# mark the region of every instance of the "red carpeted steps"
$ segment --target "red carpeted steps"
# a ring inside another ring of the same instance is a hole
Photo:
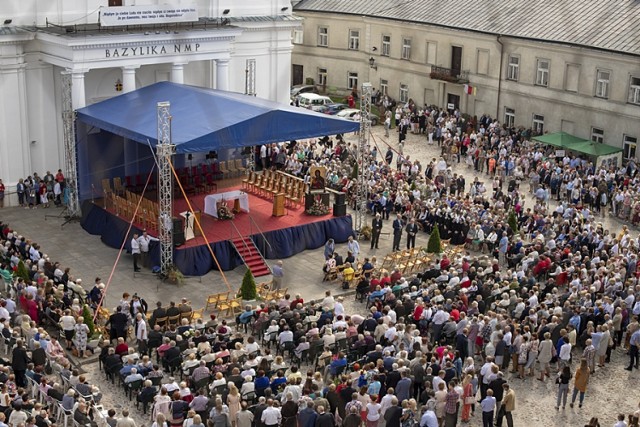
[[[260,253],[252,240],[248,237],[235,237],[231,242],[247,267],[252,273],[254,277],[259,277],[271,274],[271,270]]]

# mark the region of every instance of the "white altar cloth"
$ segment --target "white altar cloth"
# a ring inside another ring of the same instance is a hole
[[[212,216],[218,219],[217,209],[217,205],[218,201],[223,200],[227,201],[230,200],[239,200],[240,209],[245,212],[250,212],[249,207],[249,203],[248,194],[239,190],[229,191],[230,192],[219,193],[208,195],[204,198],[204,213]]]

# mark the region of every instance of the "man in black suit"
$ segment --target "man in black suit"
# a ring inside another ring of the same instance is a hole
[[[107,322],[110,326],[110,339],[113,340],[121,337],[126,339],[128,326],[128,319],[126,314],[122,312],[122,307],[118,306],[115,313],[110,316],[108,322]]]
[[[392,251],[400,251],[400,245],[401,235],[403,227],[403,223],[402,218],[400,214],[398,214],[396,219],[393,222],[393,234],[394,232],[393,246]]]
[[[381,218],[381,214],[379,213],[378,212],[372,222],[372,232],[371,245],[371,249],[375,248],[378,249],[378,244],[381,231],[383,226],[383,222]]]
[[[412,218],[409,223],[406,227],[407,236],[407,240],[406,249],[410,249],[415,247],[415,243],[416,237],[418,231],[418,227],[416,223],[414,218]]]
[[[158,301],[156,305],[157,305],[157,307],[152,313],[152,315],[150,321],[150,325],[152,328],[155,324],[157,319],[159,318],[163,318],[167,316],[166,311],[162,306],[162,302]]]
[[[315,424],[315,427],[335,427],[335,420],[333,415],[329,413],[325,412],[325,409],[323,405],[319,405],[317,409],[318,413]]]
[[[166,311],[166,315],[170,317],[178,315],[180,315],[180,309],[177,307],[176,306],[174,301],[170,302],[170,306]]]
[[[23,346],[23,342],[20,338],[16,343],[16,347],[14,349],[12,353],[12,368],[14,372],[16,380],[17,387],[26,387],[25,376],[26,371],[29,360],[26,349]]]
[[[386,427],[400,427],[400,418],[401,420],[403,410],[402,407],[398,406],[398,398],[394,396],[391,400],[391,406],[385,411],[384,418],[386,422]]]
[[[178,358],[180,358],[181,354],[180,348],[176,345],[176,342],[172,341],[170,343],[171,347],[164,352],[163,363],[165,370],[169,370],[169,362],[170,362]]]
[[[468,331],[465,327],[460,333],[456,335],[456,350],[459,352],[461,360],[465,360],[469,355],[468,348],[469,350],[468,339]]]

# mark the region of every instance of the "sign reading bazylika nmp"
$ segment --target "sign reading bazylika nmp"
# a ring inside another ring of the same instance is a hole
[[[196,53],[200,51],[201,43],[174,43],[172,44],[164,44],[140,46],[109,48],[104,49],[105,54],[104,58],[115,58],[134,57],[149,56],[168,55],[166,54]]]
[[[148,5],[144,6],[102,7],[100,13],[100,25],[105,27],[114,26],[137,25],[145,25],[184,22],[191,22],[198,21],[198,13],[196,5],[178,5],[174,6],[168,5]]]

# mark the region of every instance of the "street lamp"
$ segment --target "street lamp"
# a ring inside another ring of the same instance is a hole
[[[377,65],[375,65],[375,59],[372,57],[370,57],[369,60],[369,64],[371,69],[373,69],[377,71]]]

